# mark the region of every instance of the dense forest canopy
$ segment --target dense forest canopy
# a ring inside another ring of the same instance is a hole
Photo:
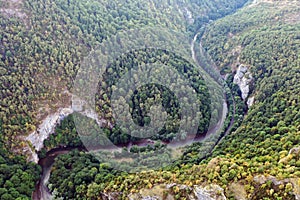
[[[176,10],[182,2],[151,1],[139,2],[132,1],[127,3],[114,1],[110,2],[102,1],[31,1],[17,2],[16,4],[2,1],[3,9],[9,11],[15,6],[18,12],[28,16],[23,18],[11,17],[4,12],[1,16],[1,42],[3,46],[1,50],[1,75],[3,88],[2,93],[3,105],[8,105],[1,108],[1,118],[4,125],[3,130],[5,135],[11,141],[9,145],[13,147],[20,144],[18,140],[18,132],[25,134],[35,129],[41,119],[61,106],[68,103],[69,98],[65,91],[70,89],[82,58],[94,47],[105,38],[114,34],[120,30],[153,25],[157,24],[185,32],[188,23],[184,20],[183,11]],[[190,6],[187,2],[187,6],[198,8],[197,15],[213,12],[218,2],[206,4],[204,13],[202,3],[193,2]],[[221,7],[220,12],[224,14],[242,5],[242,1],[232,1],[233,8]],[[53,82],[58,79],[58,83]]]
[[[125,200],[130,195],[148,190],[159,193],[155,186],[162,187],[167,184],[177,184],[164,191],[163,199],[170,195],[175,199],[190,199],[194,185],[219,185],[228,199],[295,199],[300,187],[300,152],[299,148],[300,134],[300,46],[299,1],[235,0],[116,0],[110,1],[88,0],[16,0],[12,1],[0,0],[0,136],[0,199],[30,199],[41,172],[40,166],[25,160],[35,150],[34,145],[24,139],[29,134],[37,130],[43,120],[61,108],[70,106],[74,83],[82,65],[82,60],[102,44],[119,39],[116,35],[122,31],[155,29],[159,26],[186,35],[187,48],[170,44],[167,49],[177,49],[172,52],[164,49],[139,49],[120,55],[115,61],[111,61],[102,81],[94,84],[97,90],[95,101],[97,115],[108,123],[103,128],[104,135],[115,145],[133,144],[130,149],[123,148],[120,152],[115,152],[114,156],[122,161],[125,156],[136,158],[132,165],[137,168],[156,165],[151,155],[159,151],[161,161],[168,161],[172,153],[167,150],[165,144],[173,140],[184,140],[189,137],[189,133],[174,134],[178,129],[182,107],[171,89],[155,84],[147,84],[135,91],[129,91],[125,98],[132,100],[128,108],[136,125],[147,126],[150,122],[149,114],[152,105],[162,104],[168,117],[164,128],[149,138],[155,144],[138,147],[138,138],[131,136],[115,124],[112,107],[111,97],[119,78],[135,66],[158,63],[171,67],[185,78],[196,92],[200,119],[185,119],[192,125],[198,123],[197,135],[202,137],[209,129],[210,123],[216,126],[222,110],[219,103],[225,94],[228,106],[228,114],[220,134],[205,143],[196,142],[180,150],[181,155],[176,161],[157,170],[141,172],[137,174],[118,171],[108,163],[102,162],[86,152],[83,146],[84,141],[76,129],[76,119],[95,128],[93,134],[98,135],[97,122],[76,112],[64,118],[44,143],[44,148],[38,153],[40,159],[47,157],[47,152],[58,147],[79,148],[56,158],[49,181],[49,188],[53,195],[65,199],[101,199],[110,194]],[[193,50],[198,64],[186,58],[190,56],[190,44],[196,34]],[[154,41],[151,34],[159,39],[158,31],[145,36],[145,40]],[[240,83],[249,80],[247,97],[243,98],[246,89]],[[90,140],[92,147],[98,145],[102,140]],[[159,71],[167,78],[174,75],[167,71]],[[172,41],[173,37],[167,31],[164,36]],[[121,165],[122,171],[127,171],[127,165]],[[215,73],[220,70],[222,77]],[[207,73],[212,77],[206,80]],[[246,72],[240,73],[246,66]],[[217,141],[218,145],[211,149]]]

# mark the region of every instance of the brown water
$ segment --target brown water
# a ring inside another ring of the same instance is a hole
[[[42,173],[41,177],[36,186],[35,190],[32,195],[32,200],[51,200],[52,196],[47,186],[48,181],[51,173],[51,169],[55,161],[55,158],[59,155],[65,154],[76,148],[55,148],[46,153],[46,157],[40,160],[38,163],[42,168]],[[196,137],[194,135],[188,136],[185,140],[171,143],[167,142],[162,142],[162,144],[167,144],[168,147],[175,148],[182,147],[193,143],[194,142],[199,142],[203,140],[210,135],[214,134],[220,131],[223,127],[224,122],[228,111],[227,108],[227,104],[224,100],[223,106],[223,110],[222,115],[217,124],[209,128],[206,134],[203,134]],[[119,150],[123,148],[123,147],[127,147],[129,149],[134,145],[140,146],[140,147],[154,144],[154,141],[147,139],[142,139],[135,142],[130,142],[116,146],[107,147],[104,149]],[[198,34],[197,34],[192,42],[191,46],[192,56],[196,63],[198,63],[195,57],[194,45]],[[230,125],[228,128],[229,130],[235,120],[234,119],[232,119]],[[81,150],[86,150],[83,148],[78,148]]]

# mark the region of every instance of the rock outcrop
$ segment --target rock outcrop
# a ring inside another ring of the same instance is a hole
[[[224,190],[219,185],[213,184],[202,186],[196,185],[192,187],[185,185],[178,184],[174,183],[171,183],[173,184],[163,185],[164,184],[154,186],[152,189],[143,189],[138,193],[129,195],[129,199],[132,200],[160,200],[164,199],[173,200],[175,199],[175,195],[172,194],[171,190],[173,187],[177,187],[180,191],[185,191],[189,190],[188,198],[186,199],[193,200],[226,200],[226,196],[224,194]]]
[[[253,77],[251,73],[250,71],[249,73],[248,67],[242,64],[240,64],[238,68],[234,77],[234,78],[233,82],[238,85],[241,91],[243,100],[246,100],[249,95],[250,90],[250,86],[253,81]],[[253,98],[252,103],[254,100]],[[251,102],[252,101],[248,102],[251,103]]]
[[[37,130],[34,131],[26,137],[23,139],[25,140],[31,143],[31,144],[34,148],[34,150],[27,146],[23,148],[23,152],[29,153],[28,160],[37,163],[38,161],[38,157],[36,152],[40,151],[43,148],[44,144],[43,144],[45,139],[46,140],[49,136],[49,135],[54,133],[56,126],[66,117],[74,112],[78,112],[85,116],[90,118],[96,121],[99,126],[102,127],[103,125],[107,125],[111,127],[112,127],[112,124],[108,122],[104,119],[99,119],[97,113],[92,109],[88,106],[85,106],[88,104],[83,100],[81,100],[76,97],[73,97],[73,102],[72,106],[67,107],[58,109],[55,113],[48,115],[41,123],[38,127]]]
[[[224,190],[220,186],[215,184],[211,184],[204,187],[200,186],[195,186],[194,193],[197,200],[226,200],[226,196],[224,194]]]
[[[71,108],[62,108],[55,112],[55,113],[48,116],[47,116],[39,126],[37,130],[28,135],[25,139],[30,142],[34,147],[36,151],[40,151],[43,147],[43,144],[44,140],[48,138],[50,134],[54,133],[55,128],[58,123],[65,117],[74,112],[73,111]]]
[[[0,10],[1,15],[8,18],[15,17],[16,17],[23,21],[28,28],[28,24],[27,22],[28,16],[24,11],[22,8],[23,6],[23,0],[3,0],[1,5]]]
[[[287,184],[291,184],[293,188],[292,194],[293,194],[296,200],[300,200],[300,187],[299,182],[300,184],[300,179],[298,178],[287,178],[282,180],[278,180],[276,177],[272,176],[256,175],[253,180],[258,183],[262,185],[263,184],[267,182],[267,181],[271,181],[274,185],[275,186],[283,185]]]
[[[195,20],[193,17],[193,15],[191,11],[186,7],[185,8],[184,6],[182,11],[182,7],[178,5],[177,4],[177,8],[180,14],[182,14],[186,20],[189,24],[193,24]]]
[[[291,149],[290,150],[287,156],[284,157],[279,160],[279,163],[287,164],[290,160],[296,157],[296,160],[300,155],[300,146],[296,147],[295,147]]]

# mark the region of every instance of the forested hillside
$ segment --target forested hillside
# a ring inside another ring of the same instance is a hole
[[[95,176],[94,181],[89,180],[90,184],[86,189],[88,198],[92,198],[99,191],[121,192],[124,198],[130,193],[139,191],[143,196],[152,190],[154,194],[159,191],[153,186],[175,183],[190,186],[197,184],[203,184],[217,183],[224,188],[227,197],[238,199],[246,198],[253,199],[295,199],[299,185],[299,150],[298,146],[299,140],[299,51],[299,26],[298,21],[299,5],[295,2],[282,1],[284,2],[260,2],[248,6],[234,14],[208,25],[201,40],[202,45],[220,69],[222,74],[233,73],[232,79],[240,65],[246,65],[254,79],[247,99],[254,97],[254,104],[250,106],[240,127],[224,139],[217,147],[209,159],[202,161],[203,164],[195,163],[193,158],[197,157],[197,146],[189,153],[190,161],[197,166],[186,164],[172,167],[164,171],[152,172],[145,174],[140,174],[139,177],[128,175],[116,175],[116,179],[112,177],[113,171],[104,180],[109,183],[105,184]],[[172,194],[178,199],[188,198],[189,191],[179,189],[179,186],[175,186],[166,192]],[[62,188],[58,186],[68,182],[64,181],[56,185],[58,180],[51,182],[58,187],[59,192]],[[71,165],[75,168],[78,164],[73,161]],[[59,165],[54,165],[62,170],[67,170]],[[80,180],[78,176],[74,176],[74,180]],[[141,188],[149,188],[147,192]],[[68,156],[59,158],[65,160]],[[98,170],[104,170],[102,165]],[[88,170],[88,164],[86,173],[90,174]],[[105,170],[113,170],[106,167]],[[70,173],[71,177],[76,174]],[[63,191],[70,187],[65,187]]]
[[[70,97],[69,93],[75,76],[82,58],[86,56],[91,49],[108,37],[123,29],[136,28],[158,24],[185,32],[188,26],[194,26],[192,22],[188,22],[189,16],[185,15],[193,7],[193,20],[215,11],[217,2],[185,2],[145,1],[134,2],[114,1],[110,2],[102,1],[37,1],[33,0],[27,1],[9,1],[3,0],[0,2],[1,8],[0,18],[1,22],[0,37],[1,46],[0,50],[1,54],[0,70],[1,76],[1,101],[0,114],[1,133],[5,148],[16,153],[23,153],[27,156],[34,150],[30,143],[24,140],[24,136],[37,129],[43,119],[48,115],[54,112],[59,108],[70,105]],[[223,5],[219,5],[220,15],[233,11],[237,7],[242,6],[244,1],[231,1],[229,9]],[[16,193],[4,192],[2,199],[16,199]],[[64,134],[62,138],[67,138],[65,142],[79,144],[71,139],[68,134]],[[10,178],[10,177],[3,177],[3,188]],[[33,186],[26,193],[28,198]],[[32,185],[36,176],[32,174]],[[187,7],[181,11],[182,6]],[[22,152],[23,147],[26,152]],[[10,165],[10,161],[5,163]]]
[[[183,11],[179,12],[176,2],[169,3],[162,1],[125,3],[121,1],[104,2],[72,1],[37,1],[31,0],[22,2],[18,1],[14,3],[2,1],[3,11],[1,17],[1,74],[3,90],[1,100],[5,106],[1,107],[1,116],[5,136],[11,141],[8,145],[13,148],[17,143],[19,133],[25,134],[35,129],[41,119],[58,108],[68,103],[70,98],[65,91],[71,88],[73,80],[79,67],[80,61],[88,52],[105,38],[115,34],[120,30],[153,25],[157,24],[178,30],[185,31],[188,25],[183,16]],[[215,4],[207,3],[205,11],[201,11],[203,2],[192,3],[194,9],[198,8],[194,16],[202,15],[215,11],[215,5],[220,5],[217,0]],[[220,15],[225,14],[242,5],[242,1],[232,1],[230,9],[224,6],[219,9]],[[16,12],[27,17],[17,17]],[[187,2],[187,7],[192,6]],[[150,9],[152,5],[155,9]]]
[[[79,148],[56,158],[52,168],[48,186],[53,195],[65,199],[106,199],[110,196],[116,199],[140,199],[147,196],[156,195],[160,198],[187,199],[196,198],[198,189],[219,186],[212,192],[219,196],[225,195],[229,199],[295,199],[300,196],[300,81],[300,23],[300,1],[234,0],[177,0],[173,1],[155,0],[126,1],[48,0],[9,1],[1,0],[0,5],[0,132],[1,136],[0,183],[0,199],[30,199],[41,172],[39,165],[27,161],[35,150],[34,145],[25,140],[25,136],[37,130],[43,119],[60,109],[71,106],[71,94],[75,78],[83,59],[96,47],[123,30],[161,26],[185,34],[192,41],[194,36],[198,33],[195,45],[196,55],[205,52],[212,68],[218,68],[228,84],[227,99],[229,111],[221,136],[226,135],[213,150],[207,149],[204,155],[200,154],[206,146],[198,142],[181,150],[182,156],[175,162],[156,170],[133,173],[118,171],[107,163],[101,162],[86,152],[80,139],[74,123],[78,116],[83,122],[96,123],[77,113],[68,116],[55,129],[54,134],[44,141],[44,148],[38,153],[40,158],[48,156],[47,151],[59,147]],[[221,116],[220,110],[211,108],[209,89],[196,65],[171,52],[151,49],[143,49],[120,56],[116,62],[112,62],[103,82],[98,83],[98,92],[95,100],[99,116],[109,122],[105,128],[105,134],[115,145],[136,144],[128,152],[126,148],[114,155],[121,159],[130,153],[142,156],[133,165],[137,168],[150,164],[155,165],[149,156],[153,152],[164,152],[167,142],[174,140],[184,140],[189,137],[189,133],[174,134],[179,126],[179,104],[172,91],[154,84],[147,85],[132,93],[131,113],[136,123],[142,126],[149,124],[150,120],[147,114],[153,104],[160,101],[170,116],[163,130],[151,137],[151,141],[163,141],[152,145],[138,146],[138,138],[132,137],[114,125],[114,120],[110,103],[111,92],[118,78],[138,63],[158,63],[170,66],[181,73],[191,84],[197,93],[202,118],[198,121],[190,120],[189,124],[200,123],[196,134],[201,137],[209,130],[209,120],[212,115]],[[161,155],[160,160],[168,160],[168,152]],[[173,75],[163,71],[166,77]],[[198,63],[202,64],[200,54]],[[178,49],[183,52],[187,49]],[[98,145],[99,141],[93,141]]]

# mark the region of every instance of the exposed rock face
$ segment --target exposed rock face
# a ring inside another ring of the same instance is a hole
[[[159,200],[159,198],[157,197],[151,197],[150,196],[142,198],[142,200]]]
[[[229,188],[229,189],[233,194],[235,198],[235,199],[240,200],[247,200],[248,198],[247,191],[246,193],[245,187],[242,181],[240,182],[234,182],[230,184],[228,188]]]
[[[190,187],[186,185],[179,185],[175,183],[171,183],[173,184],[163,185],[157,185],[151,189],[144,189],[142,190],[138,193],[129,195],[129,199],[132,200],[159,200],[166,199],[171,200],[175,199],[175,196],[170,191],[172,187],[177,187],[180,189],[178,190],[187,191],[187,190],[191,191],[187,199],[192,200],[226,200],[226,197],[225,197],[223,188],[215,184],[213,184],[205,186],[201,186],[195,185],[194,187]],[[166,198],[164,194],[168,193]]]
[[[129,200],[161,200],[162,198],[163,197],[155,196],[144,196],[136,194],[129,196]],[[172,198],[171,198],[172,200],[174,199]]]
[[[3,4],[0,10],[1,15],[8,18],[13,17],[17,17],[22,20],[22,21],[26,23],[26,19],[29,17],[27,15],[22,9],[23,0],[3,0],[2,3]]]
[[[300,184],[300,179],[298,178],[290,178],[290,181],[294,187],[293,194],[294,192],[295,198],[296,200],[300,200],[300,186],[299,182]]]
[[[271,181],[275,186],[278,186],[284,184],[288,184],[286,183],[292,184],[293,188],[292,194],[294,195],[296,200],[300,200],[300,188],[299,184],[300,180],[299,178],[287,178],[282,180],[278,180],[276,177],[272,176],[267,176],[267,177],[263,175],[256,175],[253,180],[258,183],[261,184],[263,184],[267,182],[267,181]]]
[[[165,199],[164,193],[172,193],[170,191],[170,189],[178,184],[174,183],[172,184],[164,185],[166,184],[155,185],[153,188],[149,189],[141,189],[138,193],[131,194],[127,197],[131,200],[160,200]],[[167,197],[167,200],[174,200],[174,199],[173,195],[169,194]]]
[[[248,96],[250,91],[250,84],[251,84],[253,80],[253,76],[252,76],[251,72],[248,71],[248,67],[242,64],[240,64],[238,68],[234,77],[234,78],[233,82],[238,85],[242,93],[242,97],[245,101]],[[251,99],[250,102],[248,103],[251,103]]]
[[[300,154],[300,146],[292,148],[289,152],[289,154],[293,154],[298,155]]]
[[[183,10],[181,9],[182,7],[178,5],[177,4],[177,9],[178,9],[180,14],[182,14],[189,24],[193,24],[195,20],[194,20],[192,12],[186,7],[183,8]]]
[[[188,21],[189,24],[193,24],[194,23],[194,19],[191,11],[186,7],[184,9],[184,13],[185,17]]]
[[[57,124],[59,124],[61,120],[70,114],[74,112],[73,111],[72,109],[68,107],[69,108],[62,108],[53,114],[50,115],[46,117],[38,127],[38,129],[33,132],[23,139],[30,142],[34,148],[34,150],[29,147],[31,146],[25,146],[22,151],[28,155],[28,161],[38,163],[39,160],[36,152],[40,151],[43,147],[43,144],[44,140],[48,138],[50,134],[54,133],[55,128]]]
[[[35,152],[28,146],[27,146],[23,148],[23,152],[29,154],[28,159],[28,161],[31,161],[37,163],[39,162],[38,156],[36,152],[40,151],[43,148],[44,144],[44,140],[48,138],[50,134],[53,134],[55,130],[55,127],[67,116],[73,113],[74,112],[72,108],[70,107],[66,107],[68,108],[62,108],[58,109],[58,111],[53,114],[47,116],[38,127],[37,130],[34,131],[26,137],[23,139],[30,142],[34,148]]]
[[[114,126],[109,122],[104,119],[99,119],[97,114],[94,109],[90,108],[90,107],[86,101],[81,99],[75,95],[72,95],[72,108],[74,112],[78,112],[87,117],[92,119],[96,121],[99,126],[101,127],[105,124],[107,125],[111,128]]]
[[[40,151],[43,147],[44,140],[46,140],[49,136],[49,135],[54,133],[56,126],[66,117],[74,112],[78,112],[82,114],[83,115],[95,120],[100,127],[101,127],[106,124],[107,125],[111,127],[114,126],[109,122],[108,122],[104,119],[98,119],[98,114],[92,109],[88,106],[86,106],[87,104],[84,100],[80,100],[80,99],[74,96],[73,98],[73,102],[72,106],[67,107],[58,109],[57,112],[54,113],[47,116],[38,127],[38,129],[27,136],[28,137],[23,138],[27,141],[31,142],[31,143],[35,150],[35,153],[29,146],[25,147],[24,146],[23,153],[28,152],[26,153],[30,154],[28,160],[37,163],[38,161],[38,156],[36,152]]]
[[[290,150],[287,156],[284,157],[279,160],[279,163],[287,164],[288,162],[296,156],[296,157],[300,156],[300,146],[296,147],[295,147],[291,149]]]
[[[280,181],[276,179],[277,178],[273,176],[269,176],[267,177],[263,175],[258,175],[256,176],[255,176],[253,180],[258,183],[261,184],[263,184],[268,181],[272,181],[275,186],[282,184],[286,182],[288,182],[288,180],[287,179]]]
[[[36,151],[40,151],[43,147],[43,143],[45,139],[49,137],[49,135],[53,133],[57,124],[65,117],[74,112],[73,111],[71,108],[61,108],[55,113],[46,117],[43,121],[39,126],[37,130],[33,132],[29,135],[26,138],[26,140],[30,141],[35,148]]]
[[[249,97],[247,101],[247,105],[249,109],[254,103],[254,99],[255,101],[254,96],[251,97]]]
[[[30,162],[38,163],[39,159],[37,153],[34,151],[28,146],[28,145],[23,148],[23,153],[27,155],[28,155],[27,160]]]
[[[213,184],[203,187],[199,186],[195,186],[194,193],[197,199],[200,200],[226,200],[226,196],[225,198],[223,187],[222,189],[219,185]]]
[[[121,193],[115,192],[107,194],[103,193],[101,195],[101,199],[106,200],[118,200],[119,198],[117,197],[121,196]]]

